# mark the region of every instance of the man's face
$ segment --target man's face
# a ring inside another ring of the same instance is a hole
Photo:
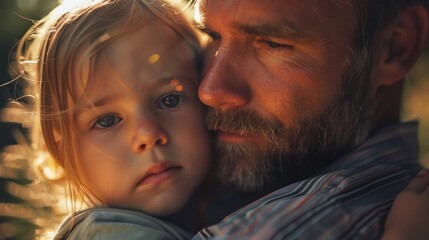
[[[368,89],[367,69],[355,73],[355,63],[350,59],[355,16],[352,6],[328,1],[298,0],[273,0],[269,1],[249,0],[200,0],[195,17],[201,29],[213,37],[207,49],[203,79],[199,88],[199,96],[204,103],[212,108],[207,117],[208,127],[216,131],[218,162],[221,178],[236,185],[244,190],[255,190],[270,184],[283,184],[314,174],[362,140],[367,134],[369,127],[370,99],[354,93],[361,89]]]

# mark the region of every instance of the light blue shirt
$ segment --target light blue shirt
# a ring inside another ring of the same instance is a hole
[[[193,236],[174,225],[140,212],[113,208],[96,207],[74,213],[65,219],[57,231],[55,240],[63,239],[74,240],[129,240],[146,239],[153,240],[182,240],[189,239]]]

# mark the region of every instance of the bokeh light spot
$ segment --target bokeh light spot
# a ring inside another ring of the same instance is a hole
[[[179,80],[178,79],[174,79],[170,81],[170,84],[175,87],[175,86],[179,85]]]
[[[150,56],[148,60],[149,63],[152,64],[156,63],[160,58],[160,55],[158,54],[154,54]]]
[[[179,92],[183,91],[184,88],[183,85],[177,85],[176,87],[175,85],[175,90]]]

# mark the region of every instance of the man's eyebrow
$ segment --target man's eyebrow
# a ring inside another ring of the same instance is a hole
[[[303,31],[297,30],[297,27],[290,23],[283,21],[284,22],[275,23],[253,24],[248,24],[234,23],[234,27],[240,31],[250,35],[262,36],[278,38],[287,38],[298,39],[303,40],[313,38],[307,34]]]
[[[302,30],[297,30],[298,28],[293,24],[286,22],[282,22],[280,23],[251,24],[234,23],[233,26],[239,32],[251,35],[278,38],[288,38],[296,40],[305,41],[317,40],[317,37],[307,33],[301,29]],[[194,20],[193,23],[196,28],[208,34],[212,34],[213,31],[207,26],[206,26],[204,22]]]

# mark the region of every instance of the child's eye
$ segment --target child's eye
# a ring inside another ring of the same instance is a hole
[[[92,128],[98,128],[100,129],[109,128],[114,126],[123,120],[119,117],[115,115],[105,115],[98,117],[94,124],[93,123]]]
[[[181,101],[181,96],[175,92],[173,92],[166,95],[161,98],[158,104],[158,107],[162,109],[173,108],[179,105]]]

